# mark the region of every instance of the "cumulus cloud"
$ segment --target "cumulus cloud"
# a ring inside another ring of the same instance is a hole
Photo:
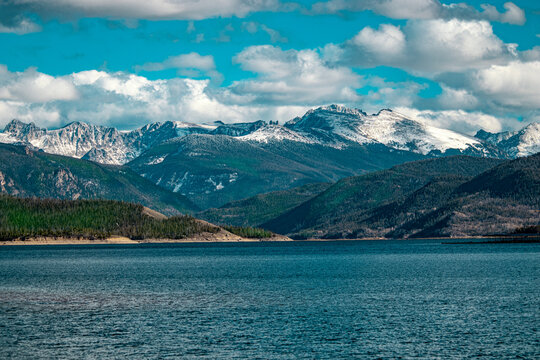
[[[519,61],[515,61],[504,65],[495,65],[479,70],[473,74],[471,79],[473,88],[484,96],[491,98],[499,104],[521,108],[529,108],[534,109],[540,108],[540,61],[523,62]]]
[[[189,77],[209,77],[220,84],[224,77],[217,71],[214,59],[212,55],[201,55],[195,52],[192,52],[187,54],[183,54],[176,56],[168,57],[165,61],[156,63],[147,63],[141,66],[137,66],[135,70],[154,71],[160,71],[173,68],[176,69],[179,75]]]
[[[468,110],[477,108],[480,104],[478,98],[474,95],[467,89],[459,88],[457,89],[444,85],[441,85],[442,93],[438,96],[436,100],[440,108],[445,109],[459,109]]]
[[[282,50],[278,47],[266,45],[248,47],[236,56],[233,60],[245,70],[257,73],[257,78],[248,80],[236,81],[224,92],[236,101],[243,103],[270,104],[277,104],[281,103],[306,105],[324,103],[331,101],[342,102],[348,102],[355,101],[359,98],[355,90],[359,85],[360,77],[350,69],[345,67],[327,65],[315,50]]]
[[[325,54],[325,58],[333,58],[337,61],[352,66],[369,67],[383,65],[401,68],[421,74],[438,73],[452,71],[460,71],[484,67],[491,64],[504,63],[517,56],[515,44],[506,44],[495,35],[490,24],[485,21],[468,21],[455,19],[447,20],[420,20],[410,21],[402,28],[393,25],[383,24],[377,30],[367,26],[359,32],[354,38],[342,44],[327,46],[324,51],[331,54]]]
[[[179,78],[163,80],[150,80],[145,77],[123,72],[108,72],[95,70],[83,71],[60,77],[55,77],[30,69],[24,72],[11,72],[4,66],[0,66],[0,126],[4,125],[13,118],[47,127],[58,127],[72,121],[79,121],[128,129],[140,126],[152,122],[172,120],[205,123],[221,120],[227,122],[251,121],[260,119],[285,121],[307,110],[308,106],[286,103],[275,105],[254,104],[240,105],[228,100],[220,88],[212,88],[209,81]]]
[[[14,101],[39,103],[57,100],[72,100],[78,98],[78,93],[74,85],[67,78],[63,77],[56,78],[49,75],[38,72],[34,68],[30,68],[23,72],[18,72],[12,73],[4,66],[0,64],[0,100],[9,100]]]
[[[520,25],[524,24],[526,20],[524,11],[512,2],[505,2],[504,7],[505,11],[499,12],[495,6],[487,4],[482,5],[483,11],[479,11],[471,6],[464,3],[443,4],[437,0],[332,0],[324,2],[318,2],[312,6],[312,13],[338,13],[344,11],[361,11],[370,10],[376,13],[390,18],[399,19],[450,19],[455,18],[469,20],[483,20],[496,21]]]
[[[499,21],[505,23],[515,24],[522,25],[526,22],[526,19],[524,11],[512,2],[508,2],[503,5],[506,11],[502,13],[498,11],[493,5],[485,4],[481,5],[484,10],[483,14],[485,15],[488,20]]]
[[[364,79],[364,80],[362,85],[370,89],[366,95],[361,100],[362,104],[361,106],[363,110],[369,113],[375,113],[384,108],[409,107],[413,107],[418,102],[419,98],[418,93],[426,87],[425,85],[412,81],[395,82],[376,76],[371,76]]]
[[[387,57],[399,58],[404,52],[406,44],[405,35],[397,26],[386,24],[382,24],[377,31],[370,27],[366,27],[363,29],[351,40],[352,44],[361,48],[367,49],[378,59],[383,59]]]
[[[452,110],[420,110],[413,108],[396,108],[395,110],[412,118],[419,120],[429,125],[441,128],[448,129],[467,134],[474,135],[480,128],[490,132],[496,132],[519,129],[524,125],[514,118],[498,117],[478,111]]]

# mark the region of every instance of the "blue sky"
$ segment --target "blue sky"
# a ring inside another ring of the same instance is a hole
[[[177,120],[190,122],[276,120],[283,122],[313,107],[336,103],[375,112],[380,108],[392,108],[429,123],[471,134],[481,128],[490,131],[516,129],[526,123],[540,120],[540,5],[535,1],[496,1],[440,2],[436,0],[353,0],[307,1],[252,0],[195,1],[153,0],[142,1],[68,0],[6,0],[0,6],[0,126],[15,117],[47,127],[57,127],[72,121],[82,121],[128,129],[155,121]]]

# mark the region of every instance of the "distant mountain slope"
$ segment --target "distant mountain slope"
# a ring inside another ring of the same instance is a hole
[[[530,155],[540,152],[540,123],[531,123],[522,129],[514,132],[490,133],[482,130],[476,133],[475,137],[485,142],[496,146],[507,153],[512,157],[518,157]]]
[[[501,163],[501,160],[464,156],[449,157],[424,160],[398,165],[390,169],[359,176],[342,179],[314,198],[262,225],[263,227],[279,233],[302,237],[328,237],[332,238],[357,237],[362,228],[361,222],[369,216],[369,211],[392,202],[404,200],[413,193],[439,177],[445,177],[458,175],[465,178],[477,175]]]
[[[420,153],[426,155],[430,154],[439,155],[447,153],[452,154],[458,153],[483,156],[505,156],[493,146],[487,146],[478,139],[444,129],[433,127],[388,109],[384,109],[373,115],[369,115],[358,109],[351,109],[336,105],[332,105],[311,110],[301,117],[296,118],[286,123],[286,127],[316,141],[323,142],[335,146],[346,146],[348,142],[361,143],[380,143],[392,148]]]
[[[122,164],[135,158],[143,151],[154,145],[173,138],[193,133],[204,133],[209,131],[208,127],[195,124],[189,124],[177,122],[153,123],[129,132],[122,132],[112,128],[77,122],[71,123],[59,129],[49,130],[38,128],[33,123],[27,124],[14,120],[8,124],[0,135],[0,142],[7,143],[18,143],[29,144],[46,152],[78,158],[83,158],[100,163],[111,164]]]
[[[370,144],[364,145],[354,144],[342,149],[282,139],[279,143],[248,140],[240,140],[229,136],[228,135],[190,135],[161,144],[150,149],[128,164],[130,168],[153,182],[170,190],[186,195],[202,208],[217,207],[234,200],[244,199],[257,194],[286,189],[310,183],[335,181],[343,177],[389,167],[407,161],[424,158],[421,154],[395,150],[380,144]]]
[[[472,178],[469,176],[449,175],[435,177],[422,187],[403,198],[397,200],[364,212],[357,216],[354,223],[349,222],[349,226],[353,230],[348,233],[349,237],[357,238],[374,237],[391,237],[402,238],[411,235],[405,231],[397,230],[404,224],[411,223],[434,210],[442,206],[451,198],[453,191],[463,183]],[[335,232],[339,233],[338,228]]]
[[[102,165],[88,161],[62,156],[49,154],[32,150],[28,147],[4,144],[0,144],[0,192],[18,196],[66,199],[94,199],[98,198],[119,200],[139,203],[167,214],[176,214],[180,212],[193,212],[197,210],[196,206],[184,196],[173,193],[154,184],[125,167]]]
[[[453,237],[511,233],[520,228],[540,225],[540,153],[535,155],[506,162],[462,184],[454,190],[446,203],[416,220],[404,224],[388,235],[392,236],[402,234],[411,237],[449,236]]]
[[[332,183],[316,183],[294,188],[288,190],[278,191],[257,195],[249,198],[228,203],[217,209],[211,209],[198,213],[197,217],[216,224],[238,226],[256,226],[270,220],[312,198],[328,188]]]

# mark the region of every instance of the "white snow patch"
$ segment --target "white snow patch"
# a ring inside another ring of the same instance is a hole
[[[167,156],[168,155],[166,155],[159,157],[155,157],[151,160],[145,164],[149,165],[154,165],[162,163]]]
[[[14,143],[18,141],[17,139],[13,137],[8,134],[2,133],[0,133],[0,143]]]
[[[254,141],[266,143],[270,141],[279,141],[288,140],[297,142],[310,143],[314,143],[314,141],[305,136],[304,136],[297,132],[291,130],[279,125],[268,125],[263,127],[262,127],[251,133],[243,136],[237,137],[237,139],[245,141]]]
[[[180,180],[180,181],[177,182],[173,189],[173,192],[178,192],[184,184],[184,183],[188,176],[189,172],[186,172]]]

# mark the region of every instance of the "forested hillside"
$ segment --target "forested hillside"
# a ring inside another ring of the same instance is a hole
[[[438,178],[457,175],[466,178],[470,178],[501,163],[501,160],[464,156],[439,158],[406,163],[387,170],[379,171],[360,176],[346,178],[337,182],[319,195],[274,219],[269,221],[261,226],[279,233],[289,234],[299,237],[329,237],[333,238],[350,237],[357,237],[361,228],[361,222],[369,216],[369,211],[396,201],[402,201],[415,192]]]
[[[40,151],[34,151],[30,147],[0,144],[0,192],[21,197],[31,197],[69,199],[107,199],[127,201],[142,204],[168,215],[184,213],[192,213],[198,209],[192,202],[182,195],[174,193],[156,185],[145,179],[126,167],[98,164],[90,161],[57,155],[48,154]]]
[[[249,198],[228,203],[217,209],[211,209],[198,213],[197,217],[201,218],[216,224],[238,226],[257,226],[276,217],[289,210],[312,198],[328,188],[332,183],[314,183],[286,190],[260,194]]]
[[[404,224],[387,236],[396,236],[406,235],[411,237],[456,236],[492,235],[513,233],[524,228],[534,228],[540,224],[540,152],[538,154],[506,162],[462,184],[451,193],[447,202],[435,210],[426,214],[418,219]]]
[[[115,235],[137,240],[151,238],[181,239],[205,232],[214,233],[218,232],[220,228],[193,218],[189,216],[177,216],[169,218],[158,218],[149,216],[142,205],[108,200],[65,200],[28,198],[22,199],[0,194],[0,240],[4,241],[8,240],[42,237],[80,237],[90,239],[102,239]]]

